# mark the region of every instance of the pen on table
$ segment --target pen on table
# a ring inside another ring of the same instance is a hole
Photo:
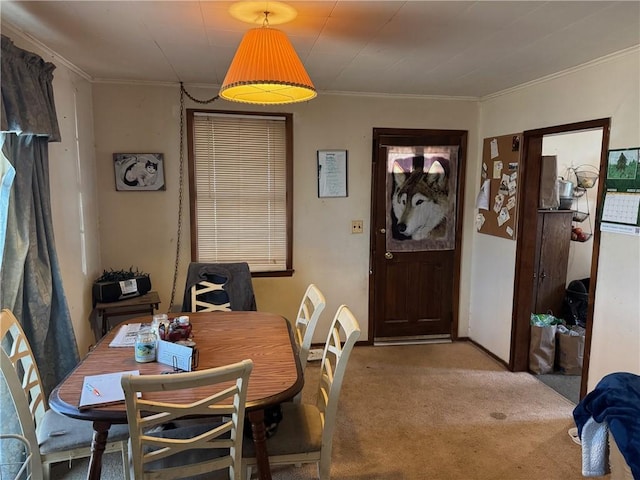
[[[101,396],[101,394],[98,389],[93,386],[89,384],[87,384],[86,387],[88,389],[95,395],[97,396]]]

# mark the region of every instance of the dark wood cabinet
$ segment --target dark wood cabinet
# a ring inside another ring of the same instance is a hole
[[[544,313],[551,312],[556,316],[561,316],[562,303],[565,295],[565,291],[573,215],[571,210],[539,210],[538,215],[534,272],[533,313]]]

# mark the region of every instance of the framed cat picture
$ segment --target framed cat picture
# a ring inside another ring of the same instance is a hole
[[[116,191],[147,191],[166,190],[164,174],[164,157],[162,153],[114,153],[113,155],[115,174]]]

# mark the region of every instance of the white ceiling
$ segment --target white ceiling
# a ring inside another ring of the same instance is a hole
[[[296,1],[286,2],[298,11],[294,21],[276,27],[287,33],[319,92],[351,92],[482,97],[556,73],[640,44],[640,1],[348,1]],[[235,19],[228,12],[233,2],[223,1],[1,1],[1,21],[10,27],[2,32],[10,36],[13,26],[42,43],[95,81],[178,82],[193,85],[220,85],[244,32],[253,26]]]

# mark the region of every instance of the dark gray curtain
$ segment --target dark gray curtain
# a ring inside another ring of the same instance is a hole
[[[54,65],[43,61],[41,57],[16,47],[10,39],[2,35],[1,77],[2,117],[0,123],[4,137],[3,153],[15,169],[15,176],[10,195],[7,217],[7,231],[1,270],[0,305],[13,311],[25,330],[35,354],[47,395],[77,363],[79,356],[69,311],[63,289],[61,274],[55,248],[50,201],[48,142],[61,140],[53,96],[52,84]]]
[[[60,136],[55,107],[52,83],[55,66],[51,63],[46,62],[39,56],[16,47],[8,37],[2,34],[1,51],[1,73],[2,101],[0,127],[3,132],[12,132],[17,134],[35,135],[48,137],[49,141],[60,142]]]

